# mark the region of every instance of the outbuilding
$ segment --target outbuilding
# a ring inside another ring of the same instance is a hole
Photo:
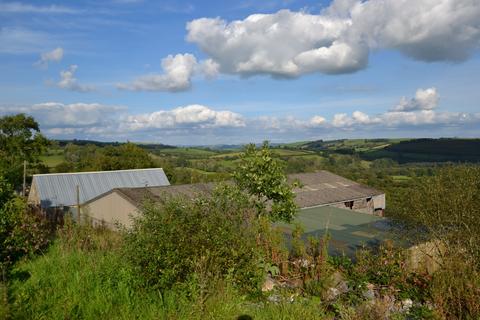
[[[104,194],[116,188],[145,188],[166,186],[170,185],[169,181],[162,168],[151,168],[149,169],[142,169],[88,172],[66,173],[42,174],[34,175],[28,199],[28,204],[40,206],[43,210],[54,209],[66,211],[75,211],[74,208],[79,204],[81,205],[100,195]]]
[[[326,171],[320,171],[312,173],[293,174],[288,176],[289,182],[298,182],[299,187],[294,189],[296,196],[296,204],[301,209],[306,209],[327,206],[331,206],[374,215],[382,216],[385,208],[385,194],[380,191]],[[211,183],[207,184],[199,184],[177,185],[159,187],[117,188],[108,191],[86,202],[82,209],[91,219],[94,224],[104,224],[112,226],[117,222],[128,227],[132,222],[131,218],[137,216],[146,198],[152,201],[163,201],[170,197],[181,197],[189,199],[193,199],[201,195],[207,196],[211,194],[216,184]]]

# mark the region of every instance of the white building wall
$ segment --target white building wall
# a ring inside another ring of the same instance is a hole
[[[128,228],[132,225],[132,217],[138,215],[138,208],[114,191],[89,203],[82,208],[81,213],[91,218],[93,223],[96,225],[104,223],[110,227],[114,227],[115,223],[119,223]]]

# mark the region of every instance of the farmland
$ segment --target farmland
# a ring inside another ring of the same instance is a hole
[[[257,319],[285,318],[324,319],[349,319],[350,314],[359,319],[370,319],[372,312],[380,312],[385,296],[398,302],[389,307],[389,315],[398,319],[453,318],[463,314],[478,315],[477,294],[467,288],[480,285],[470,280],[479,278],[474,247],[450,253],[442,270],[432,275],[407,269],[405,251],[394,240],[425,241],[424,234],[391,233],[384,218],[328,207],[304,209],[299,212],[292,223],[278,222],[274,224],[251,215],[256,206],[238,192],[227,192],[196,202],[173,201],[164,207],[145,207],[145,219],[139,220],[133,232],[117,232],[68,223],[53,235],[37,221],[22,220],[22,228],[31,229],[31,247],[19,247],[20,252],[32,252],[11,266],[8,281],[0,284],[0,314],[7,318],[96,318],[106,316],[113,318],[181,319],[223,318],[248,316]],[[456,166],[468,154],[461,148],[448,153],[449,162],[433,162],[415,140],[360,139],[323,142],[304,142],[273,146],[270,155],[285,174],[327,170],[384,191],[387,196],[387,217],[432,228],[450,223],[450,215],[457,215],[475,229],[476,222],[465,215],[462,210],[475,213],[476,197],[465,197],[464,189],[474,190],[476,167]],[[65,172],[163,167],[172,183],[177,184],[230,180],[243,161],[241,148],[179,147],[125,143],[79,143],[62,141],[52,145],[40,158],[44,166],[28,168],[30,172]],[[462,229],[451,238],[441,240],[464,244],[477,235]],[[391,154],[405,147],[421,161],[399,161]],[[328,294],[335,278],[349,288],[331,301]],[[265,272],[277,282],[273,292],[259,291]],[[404,312],[398,305],[408,297],[415,305]],[[374,287],[374,300],[365,299],[366,285]],[[439,204],[448,215],[431,215]],[[449,204],[462,197],[464,206],[453,208]],[[299,261],[316,261],[311,265],[299,266]],[[438,308],[432,311],[431,300]],[[442,199],[440,204],[430,199]]]

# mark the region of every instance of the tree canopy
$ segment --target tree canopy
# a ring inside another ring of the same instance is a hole
[[[66,146],[64,152],[66,161],[57,166],[56,171],[60,172],[77,171],[117,170],[149,168],[155,167],[155,163],[147,151],[133,143],[128,142],[117,146],[98,147],[92,144],[81,146],[70,143]]]
[[[297,207],[294,201],[295,196],[292,190],[293,186],[288,183],[282,166],[278,160],[274,158],[267,142],[265,142],[261,148],[257,148],[253,143],[246,146],[240,160],[240,164],[234,174],[234,179],[238,186],[254,197],[258,210],[258,215],[268,215],[272,221],[282,220],[288,222],[292,220],[296,213]]]
[[[40,132],[39,126],[33,117],[21,114],[0,117],[0,172],[8,181],[14,185],[19,185],[22,180],[23,161],[27,161],[30,166],[37,166],[40,162],[39,157],[45,149],[49,142]]]

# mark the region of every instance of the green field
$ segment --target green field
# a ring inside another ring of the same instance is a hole
[[[391,145],[397,144],[408,139],[341,139],[339,140],[335,140],[325,141],[321,140],[308,142],[296,146],[302,149],[315,150],[332,151],[336,151],[342,153],[350,153],[363,152],[386,148]]]
[[[64,155],[62,154],[57,154],[55,155],[49,155],[41,156],[40,159],[47,167],[52,168],[65,161]]]
[[[180,156],[184,156],[188,158],[203,158],[212,156],[218,154],[218,153],[214,151],[201,148],[168,148],[164,149],[161,149],[155,150],[155,154],[160,155]]]

